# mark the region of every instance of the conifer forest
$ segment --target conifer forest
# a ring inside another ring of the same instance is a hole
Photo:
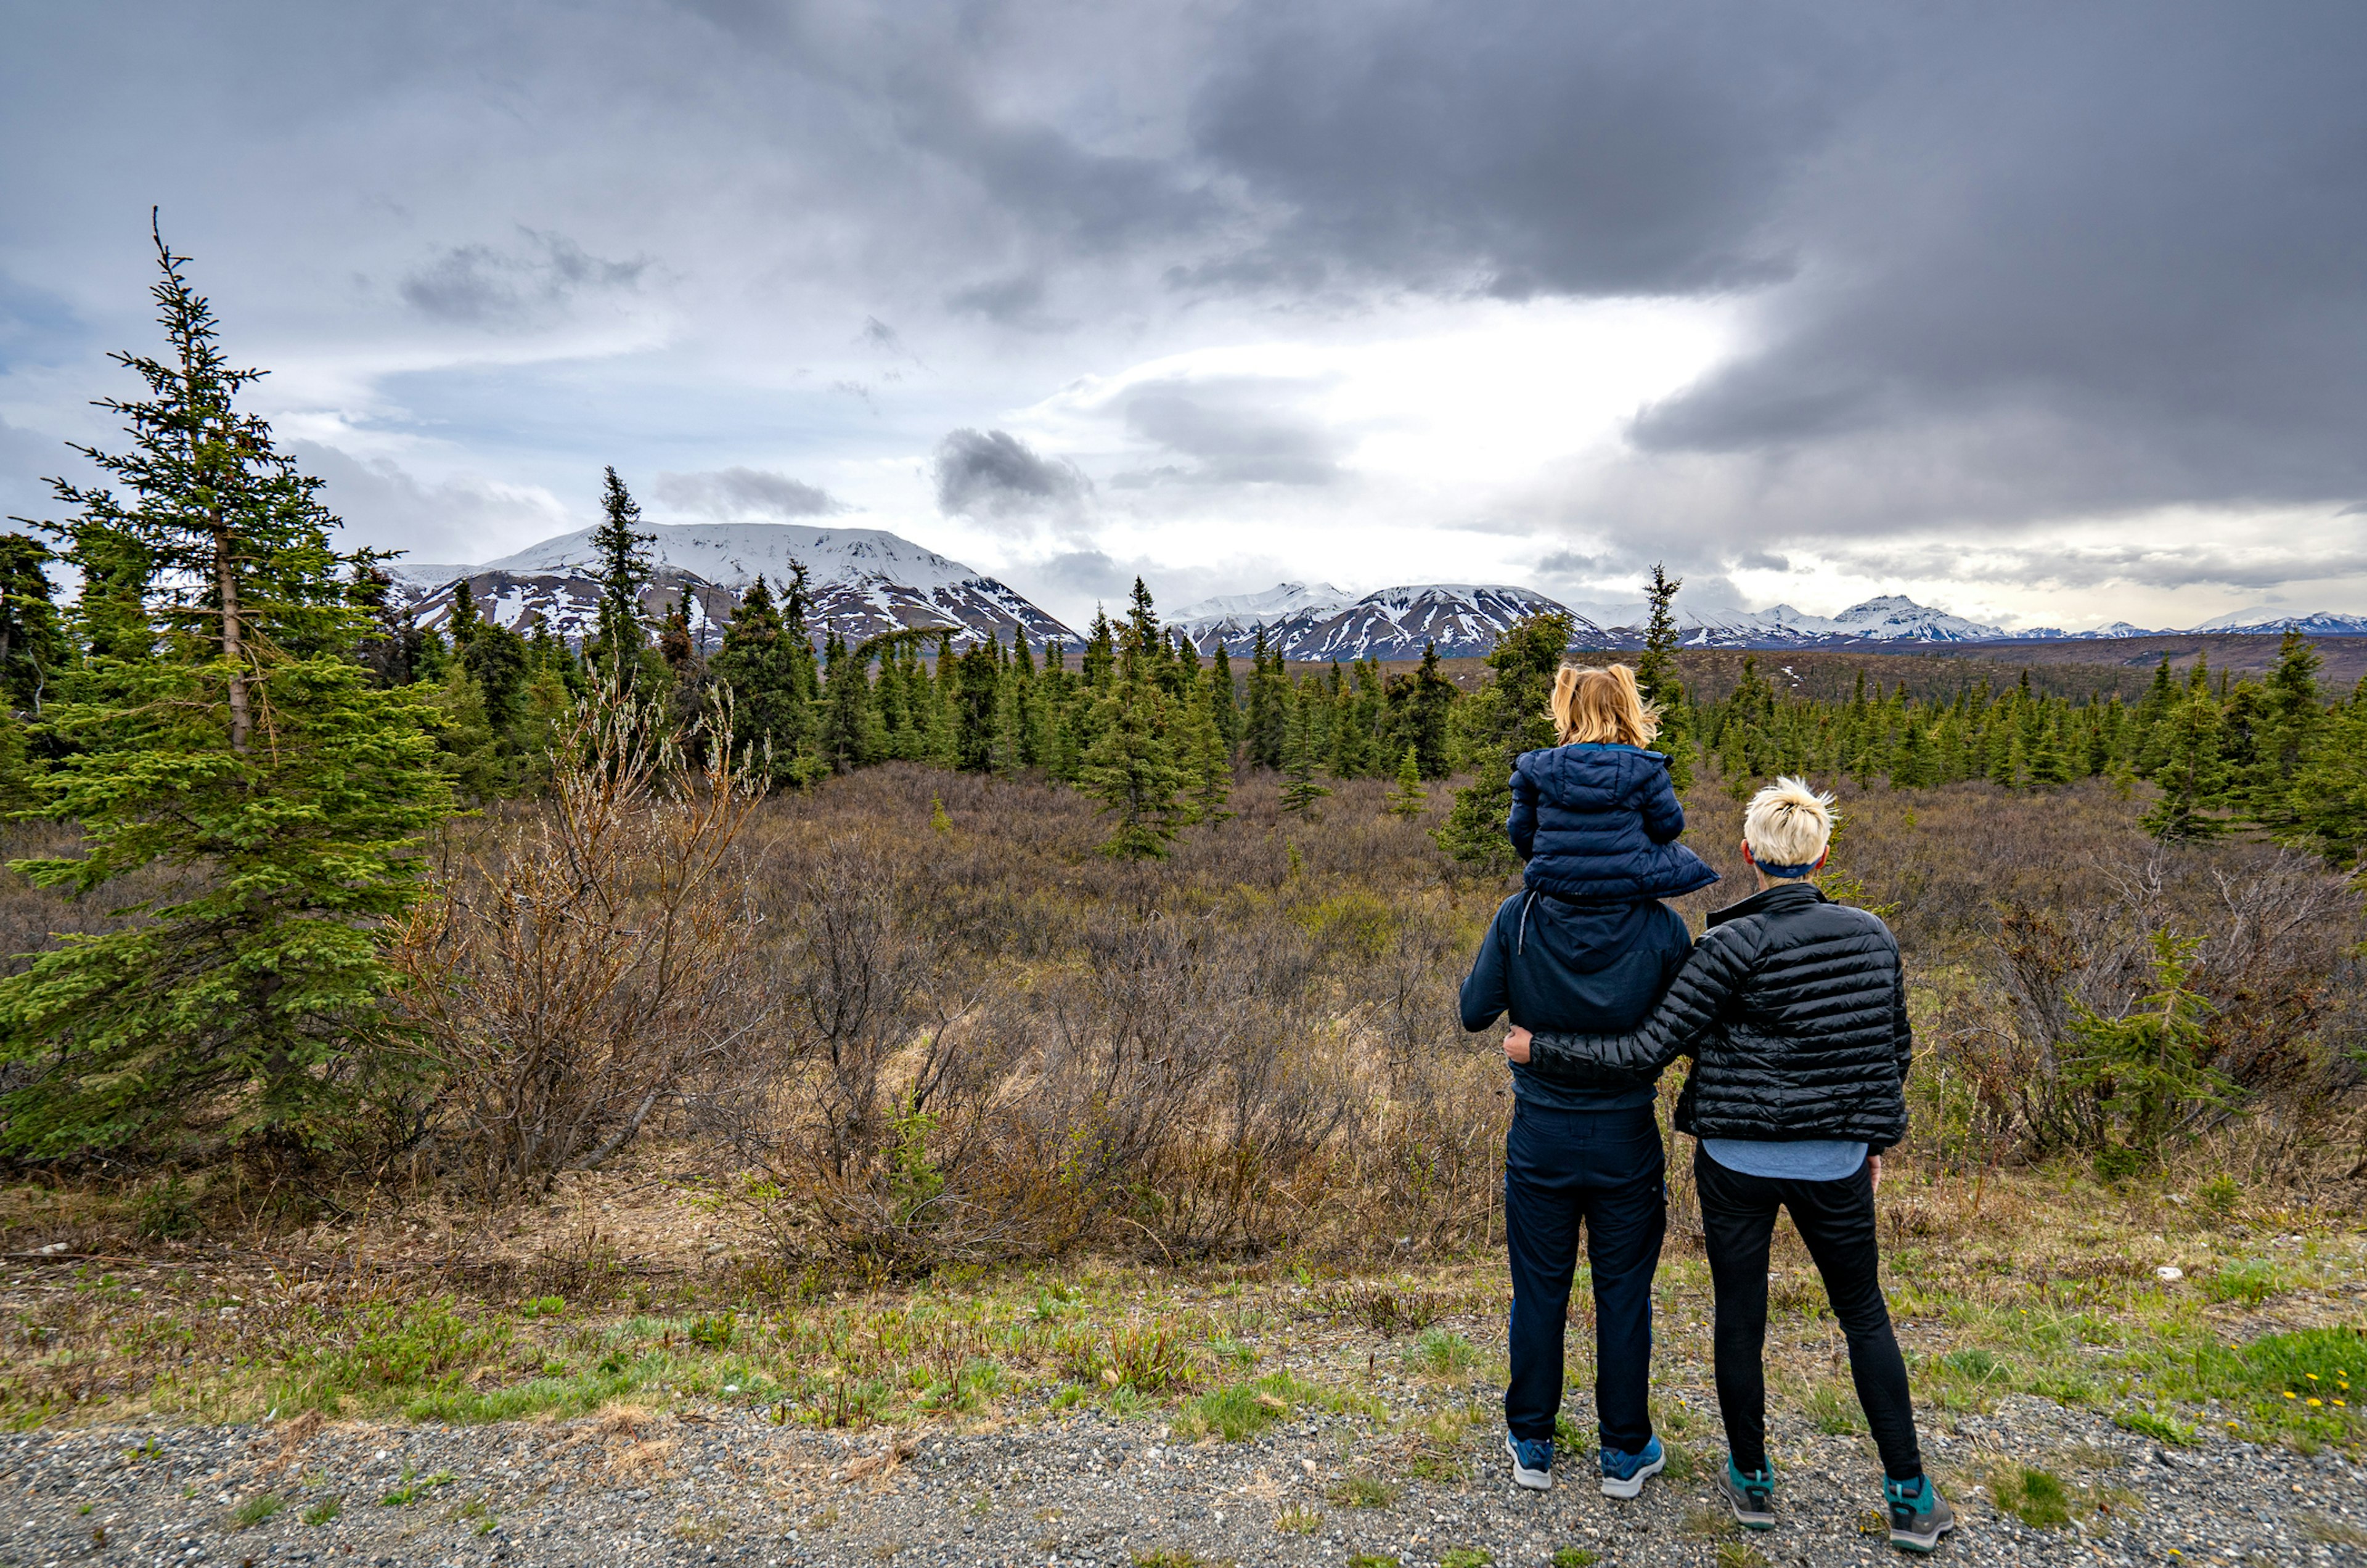
[[[97,387],[122,434],[0,545],[0,790],[8,809],[0,1009],[0,1143],[16,1240],[94,1258],[388,1245],[389,1273],[353,1264],[344,1306],[289,1305],[266,1332],[211,1319],[187,1368],[106,1314],[32,1319],[0,1384],[0,1417],[31,1425],[98,1410],[398,1412],[450,1422],[754,1389],[776,1418],[837,1427],[980,1410],[1020,1387],[1217,1433],[1231,1377],[1251,1425],[1318,1396],[1226,1371],[1245,1349],[1202,1310],[1072,1330],[1065,1279],[1271,1281],[1387,1336],[1419,1333],[1501,1263],[1504,1068],[1494,1034],[1465,1036],[1454,999],[1480,933],[1519,875],[1504,830],[1512,760],[1555,739],[1546,699],[1562,660],[1633,663],[1716,886],[1674,902],[1693,925],[1746,891],[1740,803],[1778,774],[1836,791],[1841,827],[1822,888],[1881,914],[1900,938],[1920,1054],[1886,1247],[1988,1359],[1918,1360],[1943,1408],[2013,1388],[2116,1409],[2112,1366],[2159,1366],[2163,1432],[2231,1393],[2195,1371],[2200,1321],[2158,1291],[2151,1252],[2183,1245],[2219,1303],[2315,1289],[2350,1265],[2271,1256],[2259,1238],[2357,1226],[2367,1170],[2367,685],[2330,682],[2321,645],[2293,632],[2248,674],[2165,654],[2150,671],[1955,657],[1733,654],[1681,646],[1678,579],[1655,569],[1648,647],[1588,649],[1556,614],[1523,620],[1485,659],[1309,664],[1194,647],[1139,581],[1071,648],[914,627],[850,644],[819,625],[802,568],[749,587],[716,638],[648,605],[656,570],[628,475],[604,475],[596,626],[578,641],[495,619],[466,591],[424,626],[248,400],[254,382],[181,257],[157,240],[156,343],[120,354]],[[2052,1258],[2086,1269],[2047,1312],[2135,1312],[2109,1364],[2030,1326]],[[2240,1367],[2247,1431],[2356,1447],[2350,1407],[2305,1409]],[[927,1318],[917,1294],[952,1280],[1021,1302],[1008,1333]],[[857,1347],[828,1303],[866,1291],[909,1340]],[[630,1310],[626,1326],[553,1339],[515,1315]],[[663,1193],[667,1219],[619,1232],[631,1192]],[[1688,1178],[1673,1165],[1680,1252]]]

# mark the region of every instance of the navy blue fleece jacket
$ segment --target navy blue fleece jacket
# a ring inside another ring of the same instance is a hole
[[[1528,890],[1507,898],[1493,919],[1460,993],[1462,1022],[1467,1031],[1478,1032],[1509,1012],[1512,1022],[1537,1032],[1624,1033],[1647,1019],[1693,949],[1682,917],[1657,900],[1580,904]],[[1543,1107],[1569,1110],[1621,1110],[1650,1102],[1657,1073],[1580,1083],[1543,1077],[1523,1064],[1511,1064],[1517,1096]]]

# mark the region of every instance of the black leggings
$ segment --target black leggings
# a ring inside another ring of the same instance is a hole
[[[1922,1475],[1908,1376],[1879,1285],[1877,1235],[1870,1167],[1848,1178],[1825,1182],[1762,1178],[1730,1170],[1696,1147],[1694,1171],[1715,1292],[1715,1371],[1720,1406],[1734,1464],[1748,1473],[1766,1469],[1763,1361],[1770,1244],[1778,1206],[1786,1209],[1820,1272],[1829,1302],[1844,1333],[1857,1394],[1889,1479],[1906,1482]]]

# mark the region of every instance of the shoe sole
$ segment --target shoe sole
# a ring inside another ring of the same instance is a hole
[[[1937,1529],[1928,1539],[1893,1529],[1889,1539],[1894,1546],[1917,1554],[1928,1554],[1935,1551],[1942,1539],[1954,1531],[1956,1525],[1952,1521]]]
[[[1529,1470],[1522,1465],[1511,1437],[1507,1435],[1506,1447],[1512,1459],[1512,1478],[1516,1485],[1531,1490],[1545,1491],[1552,1489],[1551,1472]]]
[[[1665,1454],[1639,1469],[1635,1474],[1624,1480],[1609,1476],[1603,1477],[1601,1487],[1603,1495],[1618,1500],[1632,1500],[1640,1495],[1645,1481],[1662,1472],[1665,1467]]]
[[[1737,1523],[1746,1529],[1758,1530],[1772,1530],[1776,1525],[1776,1517],[1771,1512],[1761,1512],[1748,1510],[1729,1496],[1729,1507]]]

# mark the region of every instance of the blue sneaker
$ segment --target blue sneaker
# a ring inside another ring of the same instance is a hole
[[[1599,1453],[1602,1474],[1601,1489],[1604,1495],[1618,1499],[1632,1499],[1639,1495],[1646,1479],[1661,1472],[1665,1467],[1665,1452],[1657,1437],[1652,1437],[1640,1452],[1630,1453],[1605,1446]]]
[[[1516,1438],[1508,1432],[1505,1438],[1506,1446],[1512,1458],[1512,1478],[1517,1485],[1533,1490],[1548,1490],[1552,1484],[1551,1472],[1553,1447],[1549,1439],[1523,1439]]]
[[[1885,1481],[1885,1503],[1889,1523],[1891,1543],[1906,1551],[1920,1554],[1934,1551],[1942,1537],[1956,1528],[1953,1512],[1927,1477],[1920,1477],[1910,1482]]]

